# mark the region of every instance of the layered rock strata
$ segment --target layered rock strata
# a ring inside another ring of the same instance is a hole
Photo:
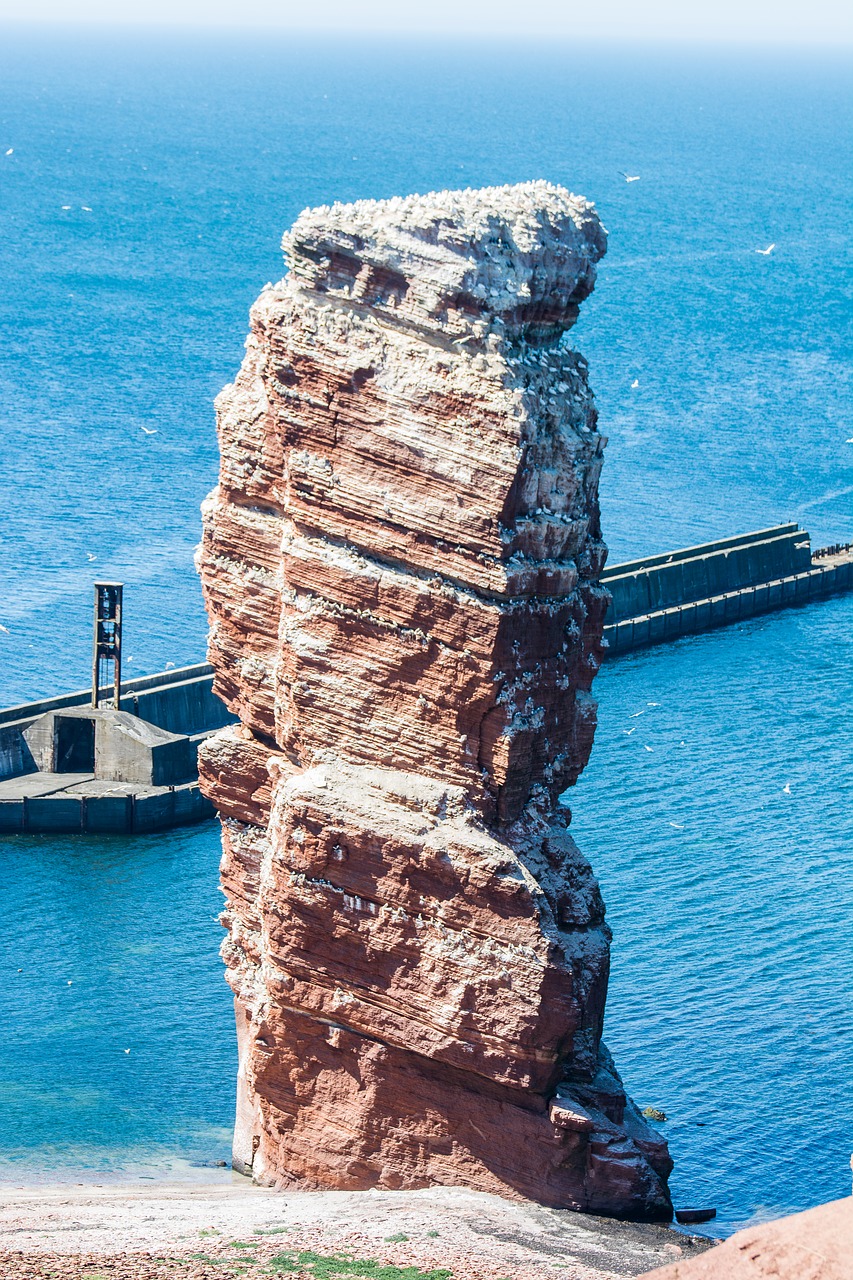
[[[667,1147],[629,1101],[601,1040],[610,938],[598,885],[567,829],[570,815],[557,799],[587,763],[596,721],[590,686],[599,665],[606,594],[598,580],[605,557],[596,496],[603,449],[584,359],[561,341],[593,285],[606,237],[592,205],[555,186],[532,184],[306,210],[283,240],[290,273],[257,300],[241,373],[216,401],[222,462],[219,486],[206,502],[199,564],[211,626],[209,651],[219,694],[241,722],[207,742],[201,756],[202,785],[222,815],[227,974],[235,994],[240,1052],[235,1164],[268,1185],[352,1188],[458,1184],[555,1205],[638,1218],[669,1218]]]

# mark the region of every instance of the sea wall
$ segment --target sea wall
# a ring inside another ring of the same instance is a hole
[[[603,634],[610,656],[728,625],[759,615],[853,589],[853,553],[847,544],[811,552],[809,535],[793,523],[618,565],[603,571],[602,581],[612,595]]]
[[[768,529],[620,564],[604,570],[602,576],[612,597],[607,617],[608,624],[742,589],[806,571],[812,566],[808,534],[793,523]]]
[[[804,604],[853,589],[853,552],[848,542],[810,552],[810,535],[792,523],[603,568],[600,579],[611,594],[603,634],[607,647],[604,657],[737,623],[756,615]],[[197,744],[205,734],[236,720],[213,690],[213,667],[205,663],[150,675],[122,683],[121,709],[170,732],[188,735]],[[88,705],[92,691],[85,689],[0,710],[0,780],[26,775],[37,769],[23,733],[37,717],[47,712]]]
[[[355,1188],[454,1184],[632,1218],[669,1218],[668,1152],[627,1097],[601,1037],[609,964],[609,933],[595,876],[568,832],[570,814],[557,800],[586,764],[596,723],[591,684],[600,663],[606,593],[598,583],[605,552],[599,525],[598,478],[604,452],[584,359],[561,341],[593,285],[606,237],[591,204],[545,183],[307,210],[284,240],[290,273],[255,303],[243,369],[218,400],[220,485],[206,502],[199,565],[209,617],[214,689],[241,722],[206,741],[200,754],[202,785],[222,815],[227,975],[234,993],[240,1053],[234,1166],[273,1186]]]

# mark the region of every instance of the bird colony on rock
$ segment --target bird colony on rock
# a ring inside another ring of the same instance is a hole
[[[234,1164],[268,1186],[312,1188],[405,1188],[456,1184],[553,1205],[637,1218],[670,1218],[668,1149],[627,1097],[602,1039],[610,938],[597,881],[567,830],[570,814],[558,799],[587,763],[596,721],[590,686],[599,665],[607,595],[598,581],[604,558],[597,493],[603,446],[583,358],[562,341],[592,287],[607,238],[592,205],[554,185],[532,184],[306,209],[283,240],[290,273],[256,301],[242,370],[217,400],[221,482],[206,501],[199,564],[210,621],[209,654],[217,691],[240,721],[206,742],[201,755],[202,784],[222,818],[227,975],[235,996],[240,1049]]]

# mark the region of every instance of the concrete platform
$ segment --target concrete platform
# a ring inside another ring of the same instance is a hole
[[[122,834],[148,832],[201,821],[214,816],[214,809],[201,793],[196,779],[171,786],[143,786],[95,779],[93,775],[35,773],[0,781],[0,833],[83,833]]]
[[[159,673],[122,684],[121,710],[173,734],[187,736],[195,746],[208,734],[234,721],[235,717],[230,714],[213,692],[213,673],[209,664],[198,665]],[[47,713],[83,710],[91,703],[91,688],[0,710],[0,780],[34,772],[39,766],[33,756],[26,734],[37,719]]]
[[[63,792],[76,785],[94,782],[93,775],[82,773],[78,774],[68,773],[57,774],[47,773],[32,773],[0,781],[0,800],[21,800],[25,798],[31,799],[49,795],[56,792]]]
[[[215,813],[198,788],[195,756],[202,739],[234,719],[212,691],[213,673],[207,663],[136,679],[122,686],[121,710],[91,711],[89,689],[0,711],[0,832],[110,833],[123,834],[159,830],[212,818]],[[87,721],[94,722],[91,734],[74,732]]]

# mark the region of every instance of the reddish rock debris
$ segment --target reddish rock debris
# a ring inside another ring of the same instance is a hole
[[[743,1229],[698,1257],[682,1259],[643,1275],[642,1280],[851,1280],[853,1276],[853,1199],[847,1197],[798,1214]]]
[[[604,561],[597,493],[603,446],[583,358],[560,341],[592,286],[607,239],[592,205],[558,187],[540,183],[306,210],[284,240],[290,273],[255,303],[244,366],[216,402],[222,463],[219,488],[206,500],[199,564],[211,626],[209,650],[218,692],[241,722],[205,743],[201,782],[222,815],[227,977],[235,993],[240,1054],[234,1164],[267,1185],[358,1189],[457,1184],[552,1205],[641,1219],[669,1219],[667,1147],[632,1104],[600,1039],[608,977],[609,935],[597,882],[567,830],[570,814],[557,800],[586,764],[596,723],[591,684],[599,665],[606,594],[597,580]]]

